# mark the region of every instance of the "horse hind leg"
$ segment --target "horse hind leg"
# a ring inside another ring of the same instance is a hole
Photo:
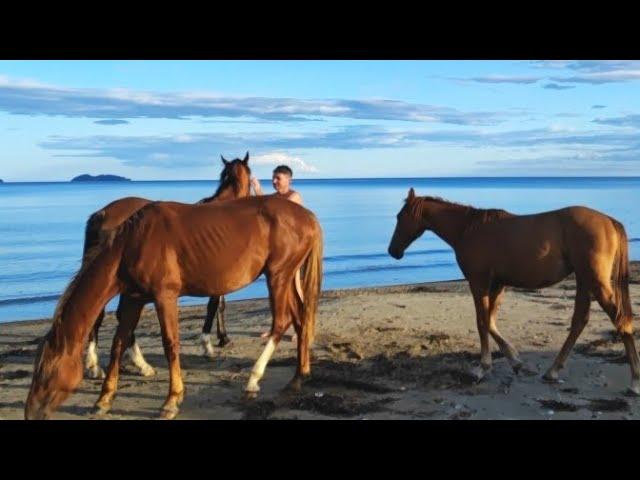
[[[623,318],[615,301],[613,291],[610,286],[610,282],[602,281],[594,287],[593,292],[594,296],[602,308],[607,314],[621,336],[629,363],[631,371],[631,384],[626,392],[635,396],[640,396],[640,361],[633,336],[632,323],[632,318]]]
[[[574,310],[569,334],[552,365],[543,376],[543,380],[551,383],[555,383],[559,382],[559,371],[563,368],[568,357],[572,349],[588,322],[591,302],[590,294],[583,282],[578,281],[577,284]]]
[[[287,388],[293,391],[299,391],[304,381],[310,378],[311,374],[311,351],[310,346],[303,332],[304,326],[302,323],[303,319],[302,306],[303,308],[303,296],[301,293],[299,278],[299,269],[294,283],[297,296],[294,300],[294,304],[292,311],[294,320],[293,323],[297,339],[297,346],[298,364],[296,372],[293,378]]]
[[[98,335],[99,330],[105,315],[105,310],[103,309],[98,316],[90,333],[88,345],[85,358],[85,375],[91,379],[101,379],[105,378],[105,373],[99,363],[99,359],[97,351]]]
[[[103,384],[101,394],[95,405],[95,413],[100,414],[106,414],[110,409],[117,389],[121,359],[124,350],[131,342],[131,338],[139,320],[144,303],[137,299],[121,295],[117,313],[118,324],[112,345],[110,363],[107,370],[107,374]]]
[[[291,304],[293,292],[291,281],[287,282],[281,278],[268,278],[268,284],[270,296],[270,301],[272,313],[272,328],[266,345],[262,353],[254,365],[249,380],[245,389],[246,397],[250,399],[255,398],[260,390],[259,383],[265,372],[268,363],[283,335],[286,331],[292,322],[291,313]]]
[[[178,318],[177,296],[173,295],[167,295],[156,298],[156,308],[161,329],[164,350],[169,366],[170,382],[168,395],[161,409],[160,417],[164,419],[172,419],[176,417],[179,411],[179,406],[182,402],[184,397],[184,387],[181,374],[180,359],[180,348]]]

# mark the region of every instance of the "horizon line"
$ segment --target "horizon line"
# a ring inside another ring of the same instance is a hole
[[[588,179],[592,178],[607,179],[639,179],[640,175],[565,175],[531,176],[526,175],[518,176],[475,176],[471,175],[467,176],[423,176],[401,177],[336,177],[314,178],[298,178],[294,177],[294,182],[303,181],[349,180],[418,180],[431,179],[435,180],[446,179]],[[163,179],[136,180],[132,179],[120,180],[89,180],[85,181],[59,180],[35,180],[9,181],[2,179],[0,185],[5,184],[38,183],[60,183],[64,184],[71,183],[83,184],[90,183],[110,184],[117,183],[127,183],[134,182],[138,183],[147,182],[218,182],[220,179],[175,179],[171,180]],[[260,181],[270,181],[272,178],[259,178]]]

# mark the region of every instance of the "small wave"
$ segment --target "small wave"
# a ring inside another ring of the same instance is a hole
[[[367,266],[345,270],[329,271],[325,271],[323,275],[327,276],[346,275],[357,273],[362,273],[378,271],[394,271],[415,269],[413,270],[435,268],[440,267],[455,266],[455,263],[449,262],[442,262],[438,263],[433,263],[421,265],[401,265],[403,264],[393,265]]]
[[[390,258],[389,253],[385,252],[384,253],[366,254],[337,255],[324,257],[324,262],[330,262],[350,260],[376,259],[383,258]],[[433,255],[436,254],[450,253],[453,251],[449,249],[436,249],[432,250],[427,250],[409,251],[405,252],[405,256]]]
[[[9,305],[29,304],[50,301],[57,301],[61,295],[57,294],[55,295],[47,295],[27,297],[17,298],[12,298],[0,300],[0,306]]]

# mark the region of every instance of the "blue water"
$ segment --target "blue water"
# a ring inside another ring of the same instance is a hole
[[[429,179],[296,180],[295,186],[303,195],[306,205],[316,213],[323,227],[325,242],[324,289],[398,284],[462,278],[451,249],[432,233],[428,232],[411,246],[402,260],[396,261],[385,253],[395,225],[395,218],[409,187],[414,187],[418,195],[433,195],[483,208],[503,208],[518,214],[534,213],[572,205],[588,205],[623,221],[630,239],[630,255],[633,260],[640,259],[640,226],[635,206],[640,204],[640,178],[453,178]],[[120,197],[137,196],[151,199],[193,202],[212,194],[218,184],[214,181],[178,181],[172,182],[92,183],[0,183],[0,322],[48,317],[52,315],[58,297],[80,265],[85,221],[92,212]],[[261,277],[253,284],[228,296],[229,300],[267,296],[265,282]],[[181,304],[206,303],[206,299],[185,297]],[[111,311],[118,305],[114,299],[108,306]]]

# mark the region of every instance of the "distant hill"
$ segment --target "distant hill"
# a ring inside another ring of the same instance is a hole
[[[115,175],[101,175],[93,176],[88,174],[84,174],[73,178],[71,182],[99,182],[122,181],[131,181],[131,179]]]

